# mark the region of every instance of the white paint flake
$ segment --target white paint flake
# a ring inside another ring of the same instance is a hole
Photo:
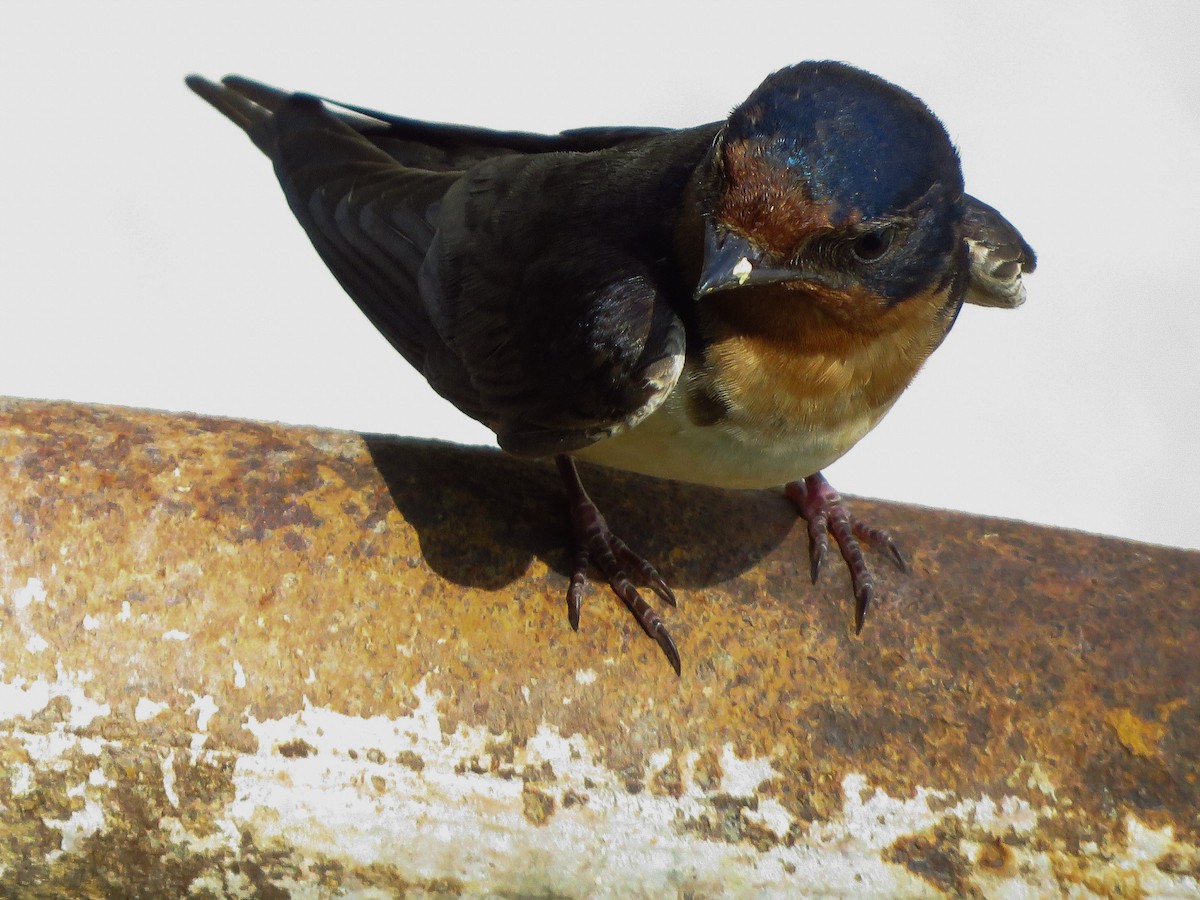
[[[136,705],[134,716],[136,721],[141,722],[147,721],[157,716],[168,708],[167,703],[153,701],[146,697],[141,697]]]
[[[43,817],[43,822],[47,827],[56,828],[62,832],[61,849],[58,853],[52,853],[51,857],[73,852],[82,841],[99,831],[105,823],[105,816],[102,806],[94,799],[85,795],[83,807],[76,810],[66,819],[51,819]]]
[[[247,684],[246,675],[244,669],[239,661],[233,660],[234,680],[234,686],[238,689],[244,689]]]
[[[91,674],[66,671],[57,663],[55,680],[51,681],[41,678],[30,681],[20,676],[9,682],[0,682],[0,722],[20,717],[31,717],[44,710],[51,700],[58,697],[66,697],[70,704],[67,725],[73,729],[83,729],[97,717],[110,715],[111,709],[108,704],[97,703],[88,697],[82,685],[92,680]]]
[[[219,709],[212,696],[208,694],[200,695],[192,693],[193,703],[188,707],[187,712],[197,712],[197,718],[196,728],[200,732],[206,732],[211,718]]]
[[[190,634],[179,630],[173,629],[165,632],[161,635],[163,640],[181,641],[185,641],[190,638]]]
[[[35,784],[34,772],[32,767],[25,763],[13,763],[8,768],[9,784],[12,797],[20,797],[29,793],[33,788]]]
[[[787,834],[794,821],[792,815],[776,800],[772,798],[760,799],[756,809],[746,808],[743,813],[746,819],[768,829],[781,839]]]
[[[181,803],[176,789],[175,756],[175,750],[173,746],[163,759],[162,764],[163,785],[164,793],[171,805],[178,808]]]
[[[735,754],[731,743],[726,743],[722,749],[721,764],[724,774],[720,789],[725,793],[735,797],[749,797],[755,794],[761,783],[779,775],[769,759],[739,759]]]
[[[16,609],[21,610],[26,608],[35,602],[42,603],[46,601],[47,593],[40,578],[29,578],[23,586],[15,590],[12,595],[12,604]]]
[[[31,632],[25,643],[25,647],[28,652],[35,654],[40,654],[49,648],[49,644],[41,635]]]

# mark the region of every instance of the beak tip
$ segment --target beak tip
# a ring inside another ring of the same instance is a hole
[[[725,230],[719,226],[710,224],[706,230],[703,262],[699,282],[694,291],[693,298],[698,300],[712,293],[744,286],[769,284],[794,280],[798,273],[790,267],[773,264],[766,253],[749,238]]]

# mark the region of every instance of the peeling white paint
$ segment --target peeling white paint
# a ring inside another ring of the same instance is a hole
[[[240,835],[232,824],[225,819],[213,823],[216,827],[201,835],[197,835],[188,831],[180,820],[173,816],[166,816],[161,820],[160,825],[171,843],[183,847],[187,847],[191,852],[199,854],[213,854],[225,851],[236,852],[240,842]],[[222,895],[219,889],[216,894]]]
[[[30,633],[25,643],[26,650],[34,654],[39,654],[45,651],[49,647],[49,643],[40,635],[36,633]]]
[[[877,788],[872,791],[864,774],[852,773],[844,778],[842,784],[844,800],[841,819],[815,826],[811,835],[823,843],[842,843],[849,838],[869,849],[879,851],[891,845],[902,836],[918,833],[934,826],[946,816],[944,811],[935,812],[930,806],[930,800],[943,800],[950,796],[945,792],[919,787],[914,797],[906,799],[894,798]]]
[[[239,689],[244,689],[247,684],[246,675],[244,669],[239,661],[233,660],[234,680],[234,686]]]
[[[32,577],[27,579],[26,584],[15,590],[12,595],[12,605],[18,610],[23,610],[35,602],[42,603],[46,601],[47,593],[42,580]]]
[[[121,606],[121,610],[116,619],[121,622],[128,622],[132,618],[131,603],[127,600],[123,600]]]
[[[395,864],[402,858],[405,878],[459,877],[469,893],[503,885],[506,891],[578,892],[583,883],[597,897],[675,893],[682,889],[783,897],[818,893],[861,897],[934,896],[934,887],[885,856],[895,842],[955,821],[964,833],[959,852],[976,859],[985,840],[1034,829],[1041,818],[1055,813],[1012,796],[961,798],[934,787],[918,788],[911,797],[893,797],[856,772],[843,778],[843,807],[829,818],[796,831],[796,819],[777,799],[757,793],[765,782],[781,777],[782,767],[769,757],[738,758],[731,744],[722,748],[720,784],[705,791],[695,771],[699,755],[692,751],[677,759],[683,787],[676,798],[653,791],[653,776],[677,757],[667,748],[652,754],[640,784],[631,789],[627,774],[606,769],[589,740],[544,724],[522,747],[508,747],[511,778],[489,771],[492,751],[508,745],[509,737],[461,725],[452,734],[443,730],[436,697],[423,681],[416,689],[417,707],[406,717],[353,718],[307,703],[295,716],[245,723],[258,739],[258,752],[239,757],[234,774],[235,798],[227,809],[227,830],[249,829],[261,843],[280,840],[304,854],[331,854],[351,865]],[[1032,896],[1059,891],[1052,858],[1031,846],[1011,848],[1019,863],[1000,874],[984,869],[972,875],[988,896]],[[1170,832],[1128,826],[1130,865],[1140,865],[1144,879],[1160,879],[1164,894],[1192,891],[1195,881],[1150,869],[1173,845]],[[724,840],[729,814],[787,841],[764,849],[753,840]],[[525,816],[529,792],[549,800],[534,821]],[[721,796],[748,800],[732,810]]]
[[[49,732],[41,733],[18,730],[8,732],[7,737],[16,740],[29,758],[30,763],[17,763],[9,767],[10,788],[14,797],[25,795],[44,783],[53,790],[61,775],[71,771],[78,762],[78,753],[99,758],[106,745],[112,747],[111,743],[100,739],[79,736],[62,723],[57,723]],[[67,798],[82,800],[82,805],[64,819],[41,818],[44,824],[61,832],[60,846],[47,855],[49,861],[78,849],[81,842],[101,829],[106,822],[104,810],[105,791],[113,786],[98,763],[88,774],[85,780],[70,785],[64,793]]]
[[[17,762],[9,765],[8,772],[10,791],[13,797],[19,797],[28,794],[35,786],[34,771],[29,764]]]
[[[578,684],[587,685],[594,683],[598,679],[598,675],[593,669],[584,669],[575,671],[575,679]]]
[[[1143,825],[1135,816],[1127,815],[1125,821],[1128,854],[1131,859],[1141,862],[1158,860],[1169,851],[1173,843],[1173,829],[1168,825],[1159,830]]]
[[[165,631],[162,635],[162,640],[183,641],[190,639],[190,634],[176,629]]]
[[[759,800],[757,809],[747,809],[742,812],[748,820],[768,829],[778,838],[782,838],[789,832],[794,820],[791,814],[776,800],[772,798]]]
[[[404,860],[406,878],[458,877],[468,886],[508,884],[510,890],[576,891],[581,883],[595,884],[594,896],[672,892],[681,886],[719,886],[725,892],[783,896],[823,891],[858,896],[928,896],[931,887],[901,867],[884,861],[883,852],[897,837],[921,831],[956,813],[951,809],[932,810],[930,802],[948,795],[927,789],[910,798],[892,798],[856,774],[846,778],[843,811],[827,822],[810,826],[796,844],[759,849],[751,842],[723,841],[721,796],[752,798],[762,783],[780,775],[771,758],[738,759],[731,745],[723,748],[721,785],[706,792],[693,775],[698,756],[694,751],[678,761],[683,786],[679,797],[629,787],[626,774],[605,768],[588,739],[544,725],[521,747],[511,748],[513,778],[489,773],[490,752],[509,737],[462,725],[453,733],[442,732],[436,700],[423,682],[416,688],[417,706],[408,717],[353,718],[309,705],[291,717],[245,724],[258,737],[259,751],[240,757],[234,772],[235,798],[227,811],[233,827],[250,829],[260,841],[282,840],[305,852],[333,854],[349,864],[368,865]],[[794,817],[774,798],[760,797],[734,813],[781,838],[794,828]],[[526,792],[549,797],[551,811],[538,822],[526,819]],[[666,749],[653,755],[644,783],[673,759]],[[403,756],[415,753],[423,765],[415,768]],[[576,798],[568,809],[562,801],[569,791]],[[527,785],[519,775],[535,773]],[[996,817],[1004,804],[991,804]]]
[[[650,754],[647,761],[647,767],[651,773],[656,773],[660,772],[670,763],[673,753],[670,749],[664,749]]]
[[[0,682],[0,722],[20,717],[31,717],[44,710],[51,700],[58,697],[66,697],[71,705],[67,725],[74,730],[88,726],[97,717],[110,715],[110,705],[95,702],[88,697],[82,685],[92,680],[91,673],[68,672],[56,663],[56,679],[51,681],[41,678],[30,681],[20,676],[9,682]]]
[[[82,621],[82,627],[88,631],[94,631],[100,628],[102,624],[102,620],[89,614],[85,614]]]
[[[755,794],[760,784],[778,775],[770,759],[739,759],[735,754],[731,743],[726,743],[722,748],[721,765],[724,773],[720,790],[733,797],[749,797]]]
[[[31,607],[34,603],[43,604],[47,602],[47,592],[41,579],[33,577],[27,579],[24,585],[12,591],[11,600],[15,613],[12,619],[19,633],[24,639],[24,647],[28,653],[38,655],[46,651],[52,645],[33,627]]]
[[[196,728],[200,732],[206,732],[212,716],[219,711],[219,707],[210,694],[202,695],[192,693],[193,703],[188,707],[187,712],[197,712],[197,718]]]
[[[1123,867],[1137,872],[1139,885],[1148,896],[1159,897],[1200,897],[1200,879],[1171,874],[1160,869],[1157,863],[1171,853],[1182,859],[1192,858],[1194,866],[1200,859],[1200,849],[1182,844],[1175,840],[1173,828],[1169,825],[1156,829],[1141,822],[1133,815],[1126,815],[1125,820],[1125,858],[1117,863]]]
[[[352,717],[305,702],[300,712],[277,719],[244,721],[259,743],[256,752],[203,751],[234,756],[233,799],[202,836],[188,832],[176,776],[181,759],[192,765],[218,707],[212,696],[193,694],[188,712],[197,715],[192,757],[170,745],[157,751],[164,804],[158,826],[173,845],[194,853],[240,852],[244,830],[260,845],[287,846],[304,859],[330,858],[348,865],[392,865],[404,879],[457,878],[467,894],[582,893],[598,897],[713,894],[789,897],[815,894],[858,897],[937,896],[935,887],[887,857],[897,841],[943,828],[962,835],[953,845],[973,867],[963,875],[986,897],[1023,897],[1061,894],[1056,851],[1034,841],[1009,844],[1013,864],[993,870],[980,862],[989,843],[1000,836],[1029,834],[1056,810],[1005,795],[964,798],[937,787],[920,787],[910,796],[892,796],[858,772],[844,776],[842,805],[821,822],[801,824],[776,797],[760,793],[787,769],[778,757],[739,757],[730,743],[722,747],[718,783],[698,776],[700,754],[663,748],[651,753],[639,775],[609,769],[591,740],[544,723],[522,747],[508,736],[461,724],[449,733],[438,711],[440,697],[423,682],[415,689],[416,707],[404,717]],[[80,737],[61,723],[47,733],[15,733],[31,762],[11,765],[9,773],[11,795],[22,796],[78,768],[78,751],[97,757],[94,769],[65,792],[80,805],[67,818],[42,820],[63,834],[56,855],[73,852],[106,826],[107,791],[116,786],[103,770],[105,740]],[[1154,829],[1129,816],[1124,823],[1123,844],[1083,848],[1082,876],[1094,857],[1097,891],[1123,877],[1150,896],[1200,896],[1197,880],[1157,866],[1169,854],[1195,860],[1198,850],[1178,844],[1170,828]],[[50,696],[72,696],[72,716],[82,720],[90,700],[74,693],[88,677],[60,672],[55,682],[0,684],[27,709],[42,709]],[[655,775],[669,766],[679,771],[679,788],[668,795],[657,789]],[[133,719],[146,722],[168,706],[140,697]],[[329,896],[302,878],[286,886],[296,898]],[[1039,775],[1039,794],[1053,803],[1053,786]],[[204,877],[228,890],[230,882],[208,871]],[[739,841],[739,828],[753,826]]]
[[[178,808],[181,803],[176,789],[175,756],[175,748],[171,747],[162,761],[163,788],[165,796],[172,806]]]
[[[167,703],[153,701],[146,697],[140,697],[136,705],[134,716],[136,721],[143,722],[153,718],[157,716],[168,708]]]
[[[52,858],[63,853],[72,853],[82,841],[99,831],[104,826],[105,818],[103,807],[92,797],[85,797],[83,808],[74,811],[67,819],[51,819],[43,817],[43,823],[48,827],[59,829],[62,833],[61,850],[56,853],[49,854]]]

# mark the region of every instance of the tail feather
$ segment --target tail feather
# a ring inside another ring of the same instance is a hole
[[[272,113],[276,113],[289,96],[289,92],[243,76],[232,74],[222,78],[222,84],[230,91],[254,103]]]
[[[417,280],[436,233],[436,208],[455,177],[403,165],[355,127],[366,120],[331,109],[317,97],[285,92],[239,76],[228,76],[219,84],[192,74],[185,81],[190,88],[249,135],[256,146],[270,158],[289,204],[322,259],[358,306],[405,358],[422,370],[428,350],[441,342],[423,304]]]
[[[266,155],[271,156],[273,151],[270,126],[271,110],[226,85],[212,82],[198,75],[192,74],[184,78],[187,86],[245,132],[256,146]]]

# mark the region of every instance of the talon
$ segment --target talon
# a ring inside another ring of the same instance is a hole
[[[661,623],[654,637],[671,664],[677,676],[681,676],[681,660],[676,647],[665,625]]]
[[[869,526],[859,521],[853,521],[853,534],[885,556],[902,572],[908,572],[908,566],[906,561],[894,540],[886,530]]]
[[[571,579],[567,597],[568,617],[573,629],[578,630],[582,594],[590,562],[594,563],[604,574],[613,590],[634,616],[645,632],[657,642],[678,676],[681,672],[681,660],[677,649],[665,625],[651,606],[642,598],[630,577],[629,573],[648,584],[657,595],[672,606],[677,605],[674,593],[654,567],[647,561],[632,551],[621,539],[611,533],[605,520],[584,489],[573,461],[563,454],[555,459],[567,490],[575,546]]]
[[[659,597],[672,606],[678,606],[674,593],[652,564],[632,551],[619,537],[609,534],[612,547],[628,568],[632,569],[632,574],[643,581],[647,582]]]
[[[589,563],[589,559],[586,547],[581,545],[576,547],[573,557],[572,573],[567,594],[568,621],[573,630],[578,632],[579,626],[582,598]]]
[[[860,590],[856,591],[855,598],[855,635],[861,634],[868,606],[873,596],[873,586],[869,583],[862,586]]]
[[[897,545],[887,531],[869,526],[851,518],[839,495],[819,471],[801,481],[788,484],[784,491],[807,522],[810,540],[809,548],[812,578],[815,584],[828,549],[828,537],[832,536],[848,567],[855,599],[854,620],[856,634],[861,633],[867,610],[874,596],[873,581],[858,540],[884,555],[902,571],[907,571],[907,564]]]
[[[578,633],[579,627],[582,598],[582,582],[577,582],[573,576],[567,595],[567,602],[568,620],[571,628]]]
[[[785,486],[785,493],[792,501],[806,522],[809,536],[810,575],[812,583],[816,584],[828,550],[827,525],[827,517],[823,510],[812,502],[805,482],[791,482]]]
[[[828,544],[823,523],[820,531],[816,531],[814,526],[810,522],[810,574],[812,583],[816,584],[826,556]]]

